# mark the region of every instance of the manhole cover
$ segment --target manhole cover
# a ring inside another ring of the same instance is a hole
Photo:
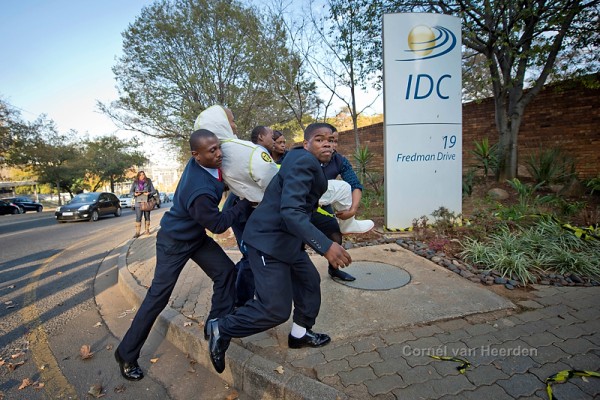
[[[382,263],[365,261],[354,262],[348,267],[342,270],[354,276],[357,280],[350,282],[343,281],[335,279],[336,282],[358,289],[373,290],[387,290],[401,287],[409,283],[411,278],[409,273],[398,267]]]

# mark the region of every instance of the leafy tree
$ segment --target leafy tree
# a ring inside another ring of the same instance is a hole
[[[12,132],[12,128],[19,120],[19,112],[12,107],[0,97],[0,162],[2,162],[11,146],[14,144],[14,137]]]
[[[592,65],[598,67],[600,60],[597,49],[599,35],[597,27],[600,9],[598,0],[545,0],[516,2],[507,0],[489,2],[459,0],[439,2],[436,9],[444,13],[461,16],[463,23],[463,43],[469,48],[484,56],[488,64],[495,101],[497,126],[499,134],[499,179],[514,179],[517,173],[517,139],[525,108],[540,91],[551,74],[558,74],[556,67],[561,66],[556,62],[563,55],[569,54],[582,63],[582,68],[571,68],[572,73],[579,72]],[[580,50],[591,48],[592,53]]]
[[[353,129],[354,123],[351,114],[347,108],[343,108],[338,114],[331,118],[327,118],[325,121],[333,125],[340,131],[344,131],[348,130]],[[374,115],[370,116],[361,113],[358,117],[356,121],[358,128],[375,124],[383,122],[383,114]]]
[[[85,174],[86,162],[78,144],[74,143],[71,138],[76,137],[76,133],[72,132],[68,135],[59,134],[53,121],[46,119],[45,115],[41,116],[33,122],[14,121],[11,125],[11,135],[13,139],[13,143],[6,153],[6,163],[11,166],[17,166],[37,176],[37,181],[41,184],[48,183],[54,185],[58,194],[63,190],[68,192],[72,197],[74,192],[81,190],[83,178]],[[61,200],[59,196],[59,205]]]
[[[491,97],[494,95],[490,79],[488,61],[483,55],[464,47],[462,59],[462,98],[463,102],[475,101]]]
[[[88,173],[92,177],[93,185],[90,191],[95,191],[105,182],[110,182],[111,191],[114,192],[114,184],[122,181],[126,179],[127,172],[137,165],[141,165],[148,160],[141,152],[136,150],[139,146],[138,140],[134,139],[128,141],[120,140],[115,135],[102,137],[86,143],[85,157],[88,161],[87,166]]]
[[[480,67],[473,70],[485,85],[473,88],[475,93],[482,89],[491,88],[495,101],[496,124],[499,135],[499,153],[498,180],[516,178],[517,170],[517,140],[523,114],[527,106],[540,91],[546,82],[598,71],[600,64],[600,31],[597,27],[600,15],[599,0],[549,0],[527,1],[500,0],[492,1],[470,0],[414,1],[387,0],[377,0],[372,4],[380,4],[363,15],[361,29],[370,32],[381,32],[381,17],[383,12],[415,11],[436,12],[461,17],[463,45],[470,49],[464,53],[470,56],[476,55],[478,59],[473,61],[472,65],[485,65],[489,73],[483,75]],[[376,71],[381,71],[381,39],[376,39],[371,53],[366,55],[370,68]],[[466,82],[475,82],[467,76]]]
[[[101,109],[123,128],[137,131],[147,135],[176,142],[187,139],[196,117],[203,110],[213,104],[224,104],[233,110],[241,133],[248,132],[257,124],[265,125],[294,118],[284,98],[295,94],[291,91],[295,82],[302,81],[301,88],[311,92],[309,83],[296,76],[299,72],[294,56],[286,49],[286,37],[279,23],[264,23],[255,9],[246,7],[236,0],[160,0],[145,8],[124,33],[123,55],[113,69],[120,93],[119,101],[110,105],[98,104]]]
[[[358,134],[358,119],[360,114],[377,100],[376,98],[367,106],[359,110],[357,103],[357,97],[360,90],[366,90],[370,83],[377,83],[376,74],[368,57],[374,50],[373,36],[381,34],[363,28],[365,15],[371,15],[380,9],[378,1],[346,0],[327,0],[326,4],[328,8],[325,16],[320,16],[314,13],[315,6],[311,1],[311,21],[314,28],[315,38],[307,38],[304,54],[309,63],[316,78],[331,94],[329,105],[334,97],[341,101],[351,116],[356,148],[360,149],[360,142]],[[318,43],[321,48],[318,52],[310,43]]]

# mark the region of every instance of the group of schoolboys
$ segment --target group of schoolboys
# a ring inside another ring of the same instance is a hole
[[[328,188],[327,167],[334,157],[337,139],[334,127],[326,123],[314,123],[305,128],[303,146],[284,151],[278,158],[282,165],[266,188],[261,202],[256,207],[246,199],[237,198],[221,211],[219,207],[225,187],[220,170],[223,160],[220,141],[214,133],[203,128],[192,132],[189,140],[191,155],[175,192],[171,209],[164,214],[156,241],[156,267],[152,283],[130,327],[114,353],[123,377],[129,380],[140,380],[145,376],[137,361],[141,350],[157,317],[167,305],[180,273],[188,260],[192,259],[213,280],[213,294],[204,332],[213,366],[219,374],[225,369],[225,353],[232,338],[249,336],[272,328],[287,321],[293,308],[293,325],[287,341],[290,348],[325,346],[331,339],[327,334],[312,332],[321,304],[320,275],[304,249],[307,245],[328,260],[330,276],[345,280],[354,280],[352,276],[336,275],[338,271],[351,263],[351,257],[341,245],[341,238],[335,217],[317,227],[314,220],[320,199]],[[240,273],[223,250],[206,232],[221,233],[247,218],[246,224],[235,232],[249,266],[251,279],[235,282]],[[252,141],[272,152],[274,147],[273,131],[266,127],[256,127],[252,134]],[[222,108],[234,134],[237,130],[231,109]],[[245,287],[246,298],[235,303]],[[340,218],[356,213],[355,207]]]

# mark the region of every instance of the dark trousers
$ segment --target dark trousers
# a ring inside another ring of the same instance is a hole
[[[248,260],[246,247],[242,240],[243,232],[247,221],[253,210],[253,208],[249,208],[248,213],[241,216],[233,222],[231,227],[235,237],[239,249],[242,254],[242,258],[236,264],[236,270],[237,274],[236,283],[236,305],[237,307],[241,306],[254,297],[255,290],[254,277]],[[239,197],[230,192],[223,206],[223,211],[231,208],[235,206],[239,200]]]
[[[135,316],[133,321],[118,348],[119,353],[125,361],[132,362],[138,359],[142,347],[148,336],[153,325],[161,311],[166,307],[181,272],[188,260],[193,259],[213,281],[213,295],[211,301],[211,310],[207,319],[221,317],[231,312],[234,307],[235,285],[235,273],[234,264],[219,245],[212,238],[207,237],[199,241],[188,242],[173,240],[158,232],[156,246],[156,266],[153,280],[144,300]]]
[[[150,211],[142,211],[139,203],[137,203],[135,209],[136,218],[136,222],[141,222],[142,220],[142,214],[144,217],[145,221],[150,221]]]
[[[297,324],[311,330],[320,309],[321,298],[319,273],[305,251],[301,252],[299,258],[292,263],[285,263],[260,252],[256,249],[247,245],[249,262],[254,275],[256,299],[252,299],[226,317],[219,319],[219,331],[225,337],[246,337],[269,329],[287,321],[290,315],[293,301],[294,305],[293,321]]]
[[[311,216],[311,223],[327,236],[330,237],[331,234],[338,233],[340,232],[340,228],[337,220],[335,217],[329,216],[322,214],[315,210]],[[335,212],[330,204],[329,205],[320,207],[331,214],[335,215]]]

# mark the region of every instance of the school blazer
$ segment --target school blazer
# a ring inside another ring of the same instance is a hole
[[[326,192],[328,183],[320,163],[313,154],[302,148],[297,148],[290,151],[282,163],[279,173],[275,175],[266,190],[262,201],[249,218],[243,233],[243,241],[256,249],[281,261],[291,263],[298,259],[306,244],[322,255],[328,250],[333,242],[329,239],[310,222],[312,213],[318,206],[318,200]]]

